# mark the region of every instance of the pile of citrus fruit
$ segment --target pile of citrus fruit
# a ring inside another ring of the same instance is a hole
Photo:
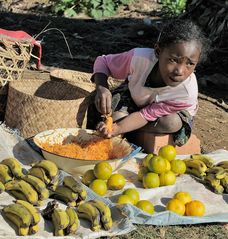
[[[173,185],[176,181],[176,175],[184,174],[186,170],[186,166],[184,161],[175,159],[176,155],[176,151],[174,147],[171,145],[167,145],[162,147],[161,147],[157,155],[152,154],[148,154],[142,161],[142,165],[139,170],[138,175],[138,179],[143,183],[143,187],[146,188],[155,188],[161,186]]]
[[[123,175],[116,173],[113,174],[112,166],[107,162],[98,162],[93,169],[86,171],[82,177],[82,183],[83,183],[88,186],[96,193],[101,196],[105,195],[108,189],[111,190],[118,190],[122,189],[125,185],[126,181]]]
[[[204,216],[205,212],[205,206],[201,201],[197,200],[192,200],[192,199],[191,195],[187,192],[177,192],[171,200],[167,203],[166,208],[168,210],[176,213],[183,216],[185,215],[188,216]]]

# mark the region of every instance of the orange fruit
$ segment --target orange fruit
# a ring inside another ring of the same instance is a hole
[[[189,202],[185,205],[186,209],[185,215],[186,214],[188,216],[204,216],[205,212],[205,206],[201,201],[197,200],[192,200],[194,201]]]
[[[175,173],[171,172],[173,171],[167,171],[169,172],[164,172],[159,175],[160,181],[160,186],[166,186],[175,184],[176,180],[176,176]]]
[[[170,145],[168,145],[161,147],[159,150],[158,155],[170,161],[174,160],[176,156],[176,148],[175,150],[174,146]]]
[[[187,192],[177,192],[174,196],[173,198],[177,199],[181,201],[185,204],[192,201],[192,199],[191,195]]]
[[[123,175],[119,174],[115,173],[117,174],[112,174],[108,180],[107,183],[109,189],[112,190],[118,190],[122,189],[125,185],[126,181]]]
[[[141,200],[137,202],[136,207],[137,207],[146,212],[150,214],[153,214],[154,212],[154,207],[152,203],[148,200]]]
[[[166,159],[160,156],[154,156],[154,157],[150,159],[148,163],[148,167],[151,172],[157,173],[159,174],[166,171],[167,169],[167,164]]]
[[[179,200],[177,199],[172,199],[167,203],[166,208],[166,209],[170,211],[175,212],[175,213],[183,216],[185,213],[185,204]]]
[[[140,196],[138,192],[135,188],[129,188],[125,190],[124,191],[122,194],[122,195],[126,195],[130,197],[132,200],[134,206],[139,200],[140,198]]]
[[[151,173],[147,173],[143,178],[143,184],[144,188],[155,188],[160,186],[160,180],[158,174],[150,172]]]
[[[106,180],[111,176],[112,172],[112,166],[107,162],[100,162],[96,164],[94,168],[94,175],[99,179]]]
[[[94,175],[94,171],[95,170],[91,169],[89,170],[88,170],[83,174],[82,179],[82,183],[88,186],[91,185],[89,184],[93,182],[92,181],[96,179],[96,176]]]
[[[173,160],[170,162],[171,166],[171,171],[172,171],[177,174],[184,174],[186,171],[186,165],[184,161],[182,160]]]
[[[133,202],[131,198],[127,195],[120,195],[117,200],[117,204],[128,204],[126,203],[131,204],[133,205]]]
[[[150,154],[149,154],[143,159],[142,163],[144,167],[148,167],[148,163],[150,159],[154,156],[151,152]]]
[[[138,172],[138,180],[141,181],[143,180],[143,176],[147,173],[149,172],[148,168],[144,167],[141,167]]]
[[[100,179],[95,179],[89,186],[94,192],[101,196],[105,195],[107,191],[107,186],[105,181]]]

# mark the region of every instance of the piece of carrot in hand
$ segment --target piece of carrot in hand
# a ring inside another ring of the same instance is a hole
[[[105,122],[107,129],[109,133],[112,133],[113,125],[113,118],[111,116],[107,116],[105,120]]]

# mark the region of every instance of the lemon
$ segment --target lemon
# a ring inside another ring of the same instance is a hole
[[[169,172],[164,172],[160,174],[159,179],[160,177],[160,186],[166,186],[175,184],[176,180],[176,176],[175,173],[171,172],[173,171],[167,171]]]
[[[185,213],[185,205],[184,203],[177,199],[171,199],[166,206],[166,209],[173,212],[183,216]]]
[[[133,205],[137,205],[136,204],[140,199],[140,197],[138,191],[134,188],[129,188],[125,190],[122,194],[122,195],[126,195],[130,197],[133,203]]]
[[[148,167],[151,172],[157,173],[159,174],[166,171],[167,169],[167,160],[164,158],[160,156],[154,156],[153,159],[152,157],[148,163]]]
[[[171,169],[174,173],[179,174],[184,174],[186,171],[186,165],[184,161],[182,160],[173,160],[169,163],[171,164]]]
[[[138,172],[138,180],[141,181],[143,180],[143,176],[147,173],[149,172],[148,168],[144,167],[141,167]]]
[[[187,192],[177,192],[174,196],[173,198],[177,199],[181,201],[185,204],[192,201],[192,199],[191,195]]]
[[[106,180],[110,177],[112,173],[112,169],[111,165],[107,162],[100,162],[96,164],[94,168],[94,173],[97,178],[100,179]]]
[[[151,173],[147,173],[143,178],[143,184],[144,188],[154,188],[159,187],[160,183],[160,180],[158,174],[150,172]]]
[[[82,179],[82,183],[88,186],[89,186],[92,181],[96,179],[95,174],[94,176],[94,171],[95,170],[91,169],[89,170],[88,170],[83,174]]]
[[[105,195],[107,191],[107,186],[105,181],[100,179],[95,179],[89,186],[94,192],[101,196]]]
[[[161,147],[159,150],[158,155],[170,161],[174,160],[176,156],[176,148],[175,150],[174,146],[170,145],[168,145]]]
[[[169,161],[167,159],[166,162],[166,171],[170,171],[171,169],[171,165]]]
[[[118,197],[117,204],[128,204],[126,203],[131,204],[133,205],[133,202],[131,198],[127,195],[121,195]]]
[[[107,183],[109,189],[112,190],[118,190],[122,189],[125,185],[126,181],[123,175],[119,174],[115,173],[117,174],[112,174],[108,180]]]
[[[152,153],[148,154],[143,160],[143,162],[142,162],[144,167],[148,167],[148,163],[150,159],[154,156]]]
[[[152,203],[148,200],[141,200],[137,202],[136,207],[137,207],[146,212],[150,214],[153,214],[154,212],[154,207]]]
[[[185,205],[186,209],[186,212],[185,212],[187,216],[204,216],[205,212],[205,206],[201,201],[197,200],[192,200],[194,201],[189,202]]]

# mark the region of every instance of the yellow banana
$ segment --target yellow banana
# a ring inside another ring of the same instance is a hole
[[[57,209],[59,208],[55,209],[54,210],[52,214],[52,220],[55,230],[59,230],[67,228],[67,227],[69,224],[69,218],[65,210],[61,209]]]
[[[32,216],[32,220],[31,225],[35,225],[39,223],[40,221],[40,215],[37,209],[30,203],[26,201],[22,200],[16,200],[16,204],[19,204],[23,206],[29,211]]]
[[[53,162],[49,160],[42,160],[40,161],[33,166],[33,167],[37,168],[36,167],[44,169],[47,176],[52,180],[58,175],[58,169],[57,165]]]
[[[99,231],[101,229],[100,220],[100,214],[97,208],[87,202],[84,202],[78,206],[77,213],[79,217],[79,218],[83,218],[89,220],[91,223],[92,224],[91,229],[94,231]]]
[[[101,217],[101,221],[103,226],[105,230],[107,230],[111,229],[112,225],[112,220],[111,211],[108,205],[106,205],[103,201],[99,200],[95,199],[97,200],[93,199],[95,200],[91,200],[87,202],[93,205],[93,206],[97,208],[100,213]]]
[[[3,183],[0,181],[0,195],[4,190],[5,192],[5,187]]]
[[[203,162],[199,160],[194,159],[190,160],[184,160],[187,168],[190,168],[198,170],[200,173],[204,173],[207,169],[207,167],[204,162]]]
[[[216,166],[223,167],[224,169],[228,169],[228,161],[223,161],[219,162]]]
[[[23,236],[27,236],[29,233],[29,227],[20,227],[18,230],[18,235]]]
[[[223,186],[226,193],[228,193],[228,173],[222,180],[221,178],[221,182],[220,180],[222,186]]]
[[[224,189],[222,185],[221,186],[220,181],[218,178],[217,180],[214,174],[207,174],[204,179],[205,179],[205,182],[210,186],[213,188],[215,193],[219,193],[219,194],[223,193]]]
[[[41,192],[44,189],[46,189],[46,186],[44,182],[39,178],[32,175],[27,175],[23,177],[22,180],[23,180],[30,184],[35,188],[37,192]]]
[[[10,171],[9,167],[3,164],[0,164],[0,181],[4,184],[12,180],[13,179]]]
[[[13,180],[15,181],[11,181],[5,184],[6,191],[18,191],[24,194],[28,202],[29,202],[34,205],[36,205],[38,201],[38,195],[37,193],[30,184],[22,180],[16,181],[18,180]]]
[[[213,167],[214,163],[214,160],[210,157],[206,155],[198,154],[195,154],[191,155],[192,160],[193,159],[200,160],[205,163],[205,165],[209,168]]]
[[[22,178],[20,177],[24,176],[23,169],[21,165],[17,159],[13,158],[6,158],[8,159],[4,159],[1,163],[7,166],[8,166],[11,171],[12,175],[16,177],[17,178]]]
[[[189,174],[193,175],[199,178],[203,179],[203,177],[207,174],[204,172],[200,173],[197,169],[193,168],[188,168],[187,166],[186,171],[186,173]]]
[[[70,188],[70,189],[76,193],[78,193],[78,195],[81,200],[85,200],[87,196],[87,192],[82,185],[83,184],[81,184],[75,180],[72,176],[65,176],[63,181],[63,185],[65,185],[65,186]]]
[[[48,186],[48,187],[51,191],[55,191],[59,184],[59,181],[58,176],[56,177],[52,180]]]
[[[210,173],[215,174],[215,178],[220,179],[224,178],[226,176],[226,172],[224,168],[218,166],[214,166],[214,167],[208,169],[207,172],[208,173]]]
[[[32,175],[39,178],[40,179],[47,185],[52,181],[47,177],[48,176],[44,173],[46,172],[41,168],[37,167],[38,168],[34,167],[29,170],[29,175]]]
[[[39,226],[40,225],[36,224],[29,227],[29,233],[27,234],[31,235],[36,234],[39,230]]]
[[[32,221],[32,216],[30,212],[22,205],[18,204],[12,204],[8,205],[3,208],[3,212],[6,217],[10,220],[12,221],[13,220],[12,217],[17,218],[12,222],[18,226],[18,228],[23,227],[29,227]]]
[[[68,206],[66,209],[66,212],[69,218],[69,224],[65,230],[65,231],[67,235],[70,234],[75,233],[79,227],[80,223],[80,222],[78,218],[78,216],[76,212],[73,208]]]
[[[62,229],[54,229],[54,236],[65,236],[64,230]]]

